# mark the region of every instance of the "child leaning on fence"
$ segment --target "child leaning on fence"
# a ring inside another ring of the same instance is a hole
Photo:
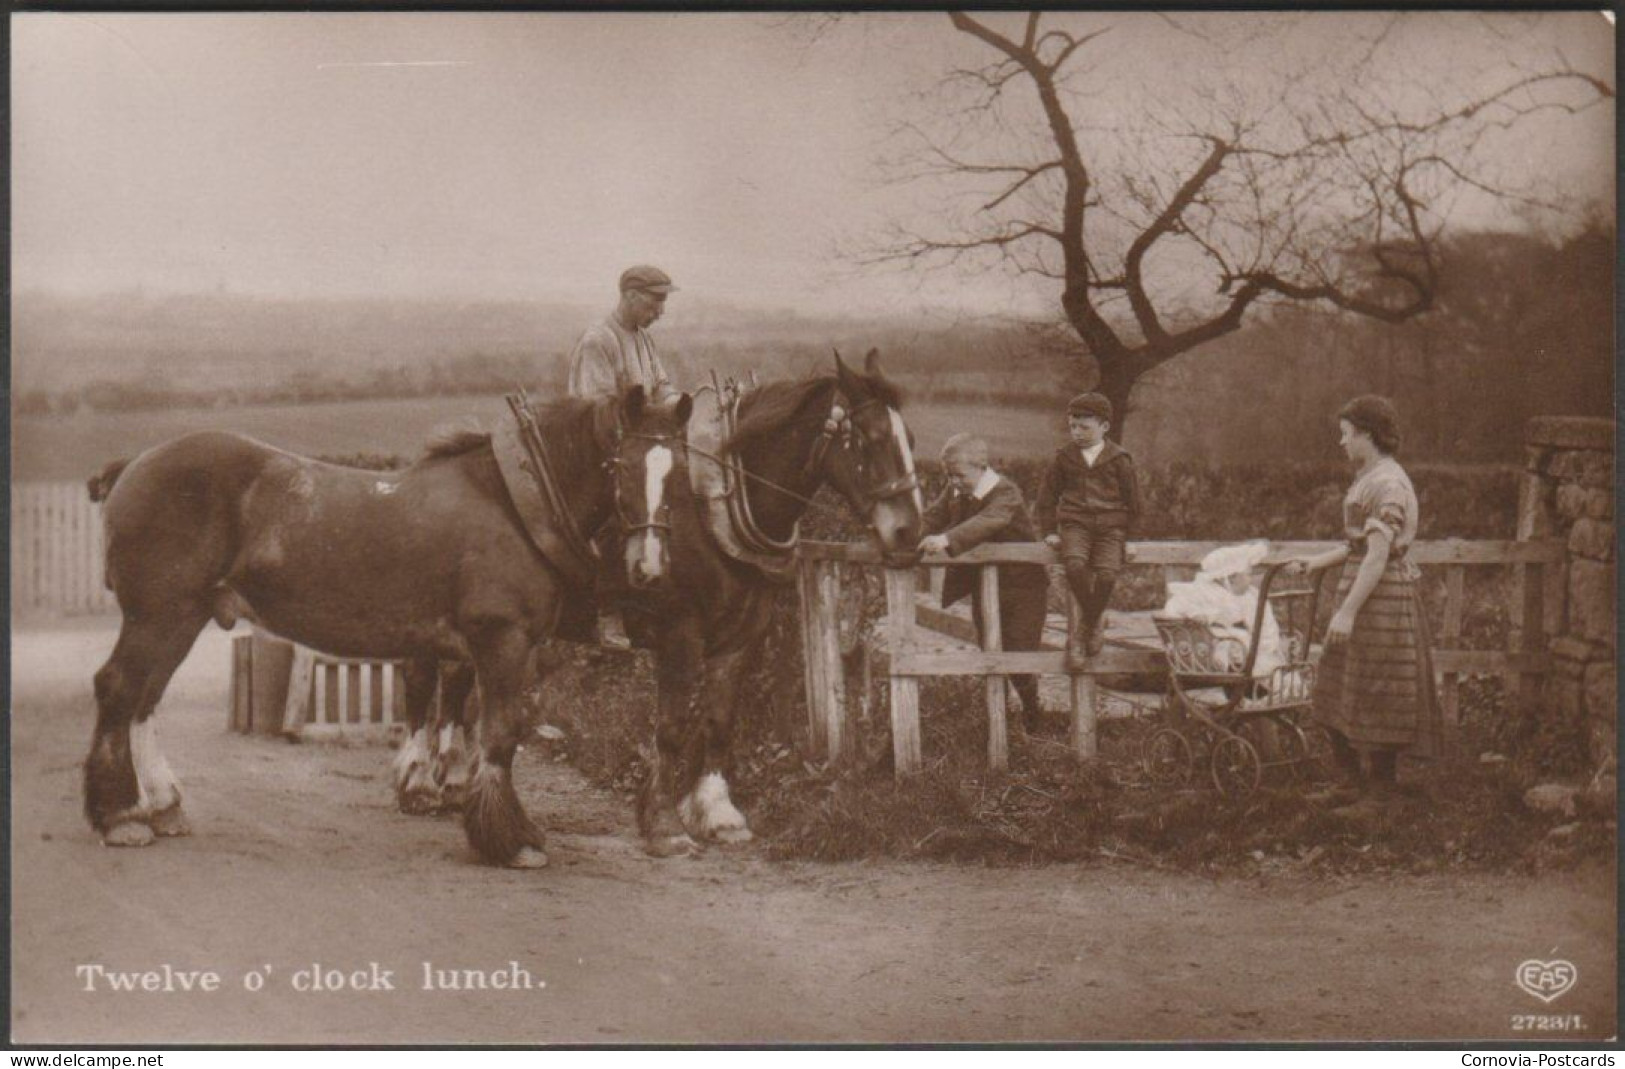
[[[1037,500],[1037,520],[1046,542],[1060,553],[1068,584],[1081,609],[1067,649],[1067,670],[1081,672],[1087,659],[1102,651],[1104,640],[1102,619],[1123,563],[1126,535],[1140,509],[1137,475],[1130,453],[1105,437],[1112,420],[1112,403],[1100,393],[1086,393],[1073,398],[1068,407],[1069,444],[1057,451],[1042,479]]]
[[[942,449],[942,464],[949,478],[949,487],[927,509],[923,518],[928,535],[918,544],[921,551],[957,555],[987,542],[1029,543],[1037,540],[1023,495],[1015,483],[990,467],[986,442],[962,432],[951,437]],[[1047,608],[1047,571],[1042,564],[1009,563],[998,565],[999,609],[1003,650],[1031,651],[1040,649]],[[978,637],[983,634],[983,610],[977,569],[968,565],[948,568],[941,596],[944,608],[970,594]],[[1021,675],[1010,677],[1023,706],[1024,725],[1029,732],[1038,730],[1040,711],[1036,676]]]

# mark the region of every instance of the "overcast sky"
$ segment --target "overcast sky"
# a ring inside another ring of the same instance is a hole
[[[897,311],[923,302],[997,307],[1028,281],[866,274],[835,255],[896,215],[921,211],[917,191],[877,183],[874,165],[893,122],[931,99],[910,98],[950,66],[978,59],[978,49],[937,14],[856,18],[813,45],[774,16],[581,14],[24,14],[12,17],[13,285],[87,292],[144,288],[295,295],[399,294],[467,298],[605,300],[621,267],[642,260],[664,265],[686,290],[741,304]],[[1118,25],[1095,75],[1101,102],[1124,107],[1178,77],[1192,43],[1150,16],[1110,16]],[[1611,110],[1540,130],[1514,165],[1547,170],[1576,195],[1612,200],[1613,120]],[[1599,15],[1524,16],[1492,35],[1515,62],[1541,63],[1556,50],[1613,81],[1613,33]],[[1469,50],[1445,15],[1431,15],[1396,30],[1427,63],[1444,58],[1475,78],[1506,60]],[[1219,15],[1201,25],[1247,42],[1251,14]],[[1301,25],[1286,40],[1243,47],[1277,57],[1301,47]],[[1322,46],[1342,36],[1346,23],[1317,25],[1308,36]]]

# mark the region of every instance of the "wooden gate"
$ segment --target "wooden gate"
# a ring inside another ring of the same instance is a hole
[[[21,482],[13,485],[11,496],[11,585],[13,613],[19,615],[115,612],[116,600],[103,584],[103,536],[99,506],[90,502],[84,482]]]
[[[1557,541],[1466,541],[1452,539],[1414,543],[1407,556],[1427,573],[1443,569],[1445,593],[1443,627],[1433,639],[1441,700],[1448,723],[1457,721],[1459,680],[1462,675],[1500,675],[1519,704],[1534,702],[1550,663],[1545,644],[1561,613],[1563,544]],[[1043,544],[986,544],[953,558],[927,557],[921,565],[928,570],[966,564],[979,566],[987,632],[979,650],[945,642],[938,613],[922,612],[917,569],[885,570],[890,713],[896,774],[905,776],[921,768],[919,678],[972,675],[986,677],[989,765],[996,770],[1007,767],[1006,674],[1064,675],[1063,651],[1006,652],[999,649],[998,563],[1059,564],[1056,554]],[[803,541],[800,551],[809,734],[819,754],[840,760],[849,742],[844,675],[836,626],[840,592],[839,563],[880,567],[880,554],[870,545]],[[1161,650],[1147,642],[1115,641],[1091,661],[1088,672],[1070,676],[1071,748],[1078,758],[1093,758],[1097,749],[1098,676],[1158,674],[1164,669]],[[1466,568],[1511,568],[1508,612],[1511,625],[1507,650],[1461,649]],[[1219,542],[1130,542],[1128,565],[1192,570]],[[1309,556],[1336,546],[1329,542],[1279,542],[1271,544],[1270,562]]]

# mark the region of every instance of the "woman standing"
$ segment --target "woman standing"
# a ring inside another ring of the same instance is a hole
[[[1349,401],[1339,413],[1340,444],[1359,472],[1343,502],[1345,545],[1298,564],[1311,572],[1342,564],[1335,608],[1326,634],[1313,697],[1315,720],[1328,731],[1339,768],[1351,784],[1363,784],[1371,805],[1389,799],[1397,786],[1396,766],[1399,755],[1432,759],[1442,751],[1442,720],[1436,696],[1428,624],[1420,596],[1418,568],[1406,557],[1418,527],[1417,499],[1411,481],[1394,457],[1401,441],[1395,407],[1385,398],[1368,395]],[[1361,754],[1369,765],[1369,778],[1361,777]]]

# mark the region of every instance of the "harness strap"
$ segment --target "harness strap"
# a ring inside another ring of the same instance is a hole
[[[760,528],[751,511],[745,484],[746,478],[756,478],[746,471],[737,451],[730,451],[722,462],[726,481],[727,501],[730,519],[742,542],[752,551],[773,556],[788,556],[794,552],[799,543],[799,519],[794,526],[785,540],[774,539]],[[732,438],[738,424],[738,410],[744,394],[737,384],[730,382],[726,396],[719,394],[723,401],[721,408],[725,441]]]
[[[521,443],[530,462],[531,472],[557,522],[565,546],[576,559],[575,564],[590,572],[597,567],[599,556],[596,548],[582,533],[567,503],[548,454],[544,440],[534,418],[526,391],[522,388],[504,397],[515,418]]]

